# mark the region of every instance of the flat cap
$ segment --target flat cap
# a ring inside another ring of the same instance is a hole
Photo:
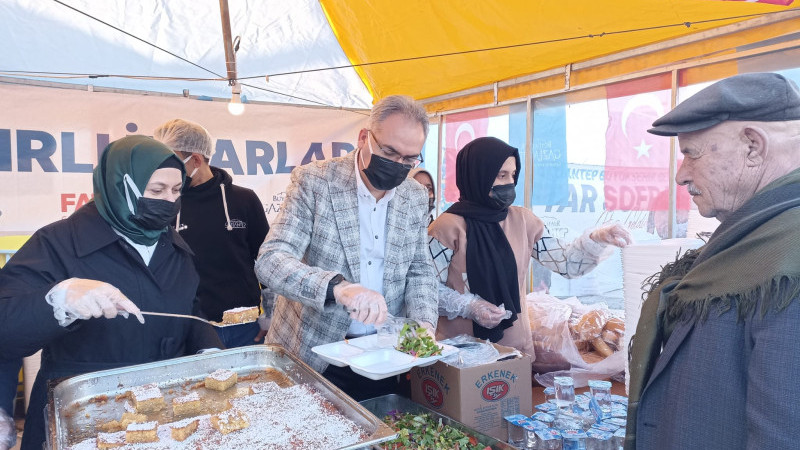
[[[671,111],[655,121],[647,132],[663,136],[675,136],[679,133],[691,132],[706,129],[725,121],[760,121],[764,122],[800,120],[800,91],[795,83],[776,73],[749,73],[732,76],[717,82],[705,88],[678,105]]]

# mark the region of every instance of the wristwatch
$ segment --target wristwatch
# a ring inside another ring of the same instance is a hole
[[[330,306],[335,304],[334,287],[344,281],[343,275],[337,274],[330,280],[328,284],[324,306]]]

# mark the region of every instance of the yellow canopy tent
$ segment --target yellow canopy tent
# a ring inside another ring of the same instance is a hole
[[[553,1],[543,0],[431,2],[426,0],[399,2],[380,0],[361,2],[321,0],[322,7],[341,46],[374,98],[401,93],[420,99],[426,99],[556,68],[562,69],[568,65],[631,50],[628,59],[636,59],[636,49],[653,44],[743,22],[758,25],[753,19],[761,15],[796,17],[798,6],[740,1],[690,0],[618,0],[612,1],[578,0]],[[800,29],[800,18],[775,25],[773,21],[755,36],[723,37],[683,52],[660,55],[644,64],[649,67],[681,60],[689,56],[716,54],[732,51],[743,43]],[[573,82],[588,82],[642,68],[631,62],[617,62]],[[505,93],[505,97],[518,98],[533,92],[564,88],[563,74],[550,82]],[[429,110],[436,111],[487,103],[492,93],[485,93],[468,101],[429,104]],[[773,0],[769,3],[793,3],[789,1]]]

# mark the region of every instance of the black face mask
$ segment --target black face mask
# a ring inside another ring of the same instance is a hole
[[[515,184],[496,185],[491,188],[489,195],[489,206],[498,210],[502,210],[507,208],[514,202],[516,195],[515,188]]]
[[[165,228],[174,222],[177,215],[180,210],[181,201],[179,197],[174,203],[167,200],[139,197],[137,200],[137,213],[130,216],[130,221],[144,229],[153,230],[160,230]]]
[[[399,163],[377,155],[373,153],[369,165],[363,171],[374,188],[381,190],[390,190],[400,185],[406,178],[412,167],[409,165]]]

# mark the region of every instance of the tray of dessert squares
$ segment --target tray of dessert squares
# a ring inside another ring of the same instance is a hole
[[[47,448],[76,450],[116,448],[123,449],[223,449],[248,448],[345,449],[363,448],[395,438],[397,434],[373,414],[339,390],[307,365],[278,345],[251,346],[80,375],[58,383],[49,390],[46,416],[48,429]]]

